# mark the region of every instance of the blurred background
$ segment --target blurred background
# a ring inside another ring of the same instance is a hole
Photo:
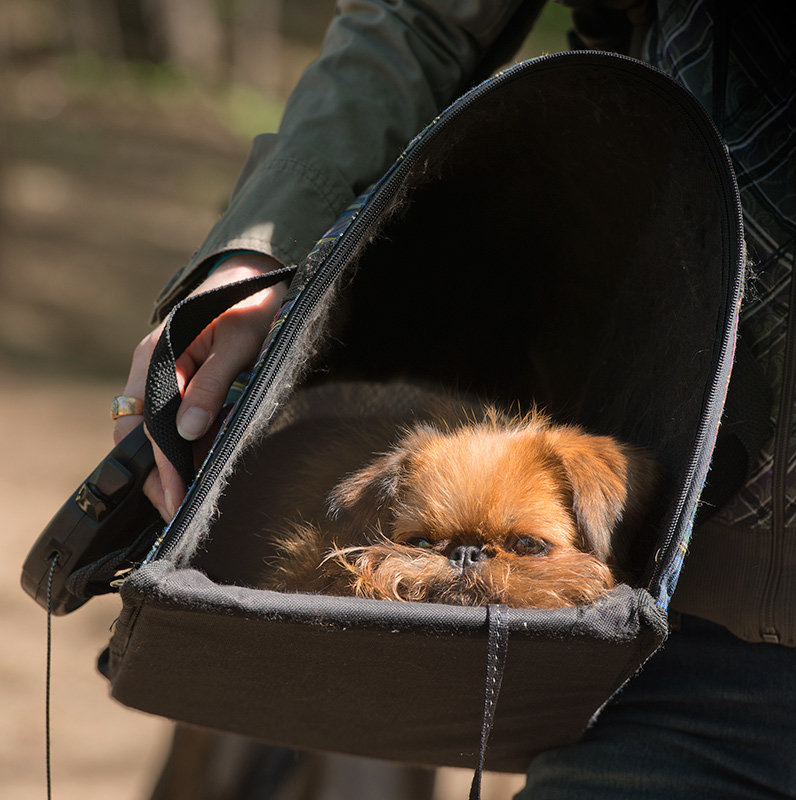
[[[45,615],[19,588],[19,570],[29,547],[55,511],[111,445],[108,401],[123,388],[132,348],[147,332],[151,301],[167,278],[190,256],[223,209],[254,134],[276,130],[285,98],[305,66],[315,57],[335,3],[328,0],[0,0],[0,415],[3,425],[0,489],[4,511],[0,590],[0,795],[17,800],[45,797],[44,725]],[[170,742],[171,724],[124,708],[111,699],[93,664],[119,608],[115,597],[105,597],[53,623],[52,766],[55,795],[60,800],[141,800],[148,797]],[[569,12],[550,3],[520,52],[521,59],[564,49]],[[450,773],[440,784],[439,797],[466,795],[470,775]],[[487,797],[509,797],[517,782],[495,785]]]

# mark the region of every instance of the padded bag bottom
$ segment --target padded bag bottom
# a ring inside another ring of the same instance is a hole
[[[198,572],[160,562],[138,572],[122,589],[125,611],[117,623],[107,668],[113,675],[113,695],[126,705],[198,725],[236,732],[303,749],[319,749],[415,763],[472,767],[478,754],[487,648],[487,609],[283,594],[215,584]],[[665,615],[645,591],[621,586],[592,606],[553,611],[505,609],[510,636],[508,654],[487,761],[488,770],[523,772],[535,752],[577,741],[594,713],[660,644],[666,631]],[[148,672],[147,691],[141,691],[141,674]]]

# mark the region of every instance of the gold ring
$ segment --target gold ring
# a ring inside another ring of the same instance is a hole
[[[144,406],[143,400],[130,396],[122,395],[113,397],[111,402],[110,413],[114,421],[123,416],[132,415],[142,415]]]

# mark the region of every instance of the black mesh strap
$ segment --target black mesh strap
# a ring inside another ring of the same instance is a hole
[[[223,286],[185,299],[176,305],[167,318],[162,334],[153,352],[147,377],[144,413],[145,422],[149,433],[186,483],[190,484],[194,471],[192,444],[178,435],[176,424],[176,414],[181,402],[176,370],[176,360],[202,331],[216,318],[231,307],[257,292],[270,287],[294,274],[295,267],[285,267],[265,274]]]
[[[162,522],[158,521],[146,527],[136,538],[133,543],[114,550],[99,558],[75,570],[66,580],[66,588],[71,595],[82,600],[112,592],[116,589],[110,584],[120,570],[128,569],[141,562],[151,548],[153,542],[162,528]]]
[[[487,607],[488,635],[487,662],[479,753],[476,769],[470,791],[469,800],[480,800],[481,782],[488,742],[492,727],[506,659],[509,634],[506,607],[501,605],[491,605]]]
[[[726,118],[726,90],[728,74],[730,41],[730,22],[732,11],[732,0],[712,0],[709,6],[713,17],[713,38],[712,42],[713,52],[712,75],[712,106],[711,115],[723,139],[724,138]]]

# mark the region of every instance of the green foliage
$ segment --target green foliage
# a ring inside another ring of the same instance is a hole
[[[276,98],[264,96],[262,92],[252,87],[242,84],[232,84],[226,93],[218,112],[218,119],[234,133],[247,141],[259,133],[276,131],[284,109],[284,102]]]
[[[572,26],[571,11],[558,3],[546,3],[527,39],[523,43],[517,56],[517,60],[532,58],[558,52],[569,49],[567,42],[567,32]]]
[[[518,55],[518,60],[531,58],[568,49],[566,38],[566,33],[571,27],[571,11],[555,2],[547,2],[533,29],[523,44]]]
[[[169,62],[138,61],[104,57],[88,51],[70,51],[57,58],[53,67],[73,100],[100,99],[104,105],[111,107],[123,105],[144,110],[148,108],[175,113],[196,111],[207,114],[236,137],[248,142],[255,134],[277,130],[285,101],[250,85],[222,80],[212,83]],[[518,53],[517,60],[529,58],[566,49],[566,31],[571,27],[569,10],[555,3],[547,3],[534,28]],[[231,12],[230,0],[215,0],[216,9],[222,19]]]
[[[175,112],[196,110],[208,113],[235,136],[247,141],[257,134],[277,130],[284,106],[283,100],[268,96],[260,90],[243,84],[227,83],[211,86],[190,73],[171,64],[102,58],[94,54],[85,52],[63,55],[54,66],[74,100],[97,98],[106,103]]]

